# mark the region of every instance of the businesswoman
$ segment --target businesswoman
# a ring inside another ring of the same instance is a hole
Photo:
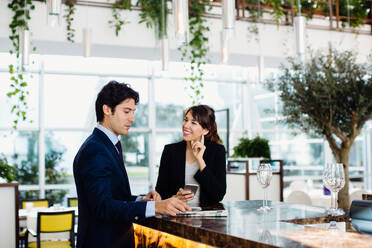
[[[190,202],[187,203],[213,204],[221,201],[226,193],[226,164],[225,149],[217,132],[214,110],[210,107],[206,105],[191,106],[185,113],[182,127],[183,141],[177,143],[169,144],[165,146],[162,154],[158,178],[156,186],[156,191],[165,199],[175,195],[180,198]],[[187,184],[195,184],[199,185],[199,189],[193,197],[186,193],[181,189]]]

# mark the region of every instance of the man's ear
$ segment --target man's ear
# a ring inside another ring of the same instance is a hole
[[[104,115],[111,115],[112,111],[111,112],[111,107],[107,106],[109,105],[104,104],[102,107]]]

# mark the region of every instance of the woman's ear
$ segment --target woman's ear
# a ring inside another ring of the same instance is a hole
[[[204,129],[203,131],[203,135],[207,135],[209,132],[209,130],[208,129]]]

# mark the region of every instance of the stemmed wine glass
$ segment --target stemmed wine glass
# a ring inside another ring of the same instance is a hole
[[[264,195],[263,206],[258,209],[258,211],[263,212],[269,211],[271,208],[268,206],[267,201],[267,188],[270,184],[270,183],[272,176],[272,169],[270,164],[268,163],[263,163],[259,165],[257,171],[257,179],[264,191]]]
[[[328,212],[330,214],[333,216],[340,215],[344,214],[344,211],[342,209],[338,209],[337,202],[338,192],[344,187],[345,183],[345,177],[343,165],[342,163],[330,163],[332,164],[327,164],[324,169],[323,176],[324,185],[331,191],[331,207]],[[335,228],[336,223],[331,221],[331,224],[330,228]]]

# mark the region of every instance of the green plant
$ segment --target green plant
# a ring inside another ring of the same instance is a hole
[[[339,194],[340,207],[345,208],[349,208],[349,153],[355,139],[360,133],[366,121],[372,117],[372,67],[367,65],[356,64],[356,53],[352,51],[339,52],[330,47],[327,54],[323,51],[312,52],[309,59],[306,63],[302,64],[294,58],[288,58],[289,65],[281,67],[281,75],[275,80],[271,80],[267,82],[268,89],[280,91],[280,97],[283,103],[283,113],[286,122],[292,127],[296,127],[307,133],[320,135],[327,140],[336,161],[344,165],[345,173],[345,185]]]
[[[166,0],[138,0],[137,5],[141,7],[140,19],[139,23],[145,23],[147,28],[152,28],[154,27],[157,39],[162,39],[162,38],[167,36],[167,16],[169,12],[169,11],[166,5]],[[162,7],[164,6],[164,17],[163,19],[162,12]],[[164,5],[162,5],[162,1],[163,3]],[[164,24],[163,22],[164,19]]]
[[[14,162],[14,166],[18,169],[14,179],[21,184],[31,185],[37,184],[39,176],[37,148],[38,138],[38,132],[19,132],[19,137],[25,138],[25,143],[27,146],[26,154],[19,155],[21,154],[16,153],[12,155],[12,159]],[[46,145],[45,164],[45,180],[46,184],[59,184],[66,183],[66,173],[64,169],[59,167],[59,163],[63,160],[63,156],[66,150],[66,148],[53,138],[52,133],[47,133],[45,140]],[[45,190],[45,197],[51,200],[51,203],[61,203],[67,192],[66,190]],[[38,191],[34,190],[20,191],[20,198],[32,198],[36,199],[39,198]]]
[[[189,94],[193,104],[201,103],[200,102],[203,98],[201,90],[204,85],[202,81],[204,75],[204,71],[202,67],[208,61],[206,57],[209,49],[207,43],[208,45],[208,40],[207,33],[209,32],[209,28],[206,24],[206,20],[203,15],[206,11],[207,0],[190,0],[189,7],[189,30],[192,38],[189,43],[179,48],[181,52],[182,56],[181,60],[183,61],[190,60],[190,66],[189,70],[190,76],[184,78],[190,83],[190,89],[193,94]]]
[[[269,14],[272,16],[278,26],[281,22],[282,17],[283,19],[284,14],[284,10],[282,4],[282,0],[264,0],[265,5],[268,5],[272,7],[273,9],[271,13]]]
[[[75,30],[76,29],[72,28],[72,21],[74,20],[74,16],[76,9],[75,7],[77,0],[64,0],[64,3],[67,7],[65,11],[66,11],[66,15],[65,13],[64,17],[66,21],[67,40],[71,42],[74,42],[74,38],[75,34],[74,35]]]
[[[339,0],[339,11],[341,16],[345,16],[349,18],[345,19],[342,19],[342,24],[344,28],[346,24],[350,24],[348,25],[353,28],[361,26],[363,23],[363,19],[367,18],[368,14],[369,4],[367,1],[359,0]]]
[[[5,156],[4,155],[0,155],[0,178],[2,178],[6,180],[7,182],[11,182],[14,181],[15,176],[17,171],[15,167],[9,165]]]
[[[305,15],[307,19],[312,19],[314,15],[316,10],[321,8],[322,5],[324,5],[324,1],[323,3],[313,2],[314,1],[301,0],[301,12]],[[297,0],[293,2],[295,10],[295,13],[293,14],[297,15],[298,10],[297,5],[297,1],[299,0]]]
[[[26,111],[28,108],[26,97],[30,93],[27,89],[27,83],[25,79],[24,75],[26,71],[25,67],[18,61],[20,57],[20,37],[19,32],[22,30],[29,30],[28,22],[30,19],[30,11],[35,8],[31,0],[12,0],[8,5],[8,7],[13,13],[12,19],[9,25],[10,31],[9,39],[10,39],[13,47],[9,52],[11,54],[15,54],[18,62],[16,65],[12,64],[9,65],[9,70],[11,83],[10,84],[11,90],[7,93],[7,97],[16,99],[16,103],[11,107],[11,113],[14,113],[15,117],[13,121],[13,128],[16,129],[18,124],[20,120],[25,121],[27,117]],[[34,46],[33,51],[37,50]]]
[[[252,140],[248,138],[241,138],[239,144],[233,148],[234,152],[233,157],[261,157],[269,159],[271,158],[271,153],[269,143],[269,141],[263,138],[261,138],[257,136],[253,139]]]
[[[262,17],[263,13],[262,9],[263,5],[263,1],[262,3],[261,0],[245,0],[245,3],[248,5],[247,8],[249,15],[248,17],[250,18],[252,23],[251,22],[248,26],[248,30],[252,35],[252,37],[250,35],[249,38],[250,41],[253,37],[256,42],[259,42],[259,28],[257,24],[258,20]]]
[[[123,10],[131,10],[131,1],[129,0],[115,0],[115,1],[112,5],[113,20],[109,20],[108,22],[115,30],[115,35],[118,36],[120,31],[121,30],[123,25],[130,23],[121,18],[121,14],[120,11]]]

